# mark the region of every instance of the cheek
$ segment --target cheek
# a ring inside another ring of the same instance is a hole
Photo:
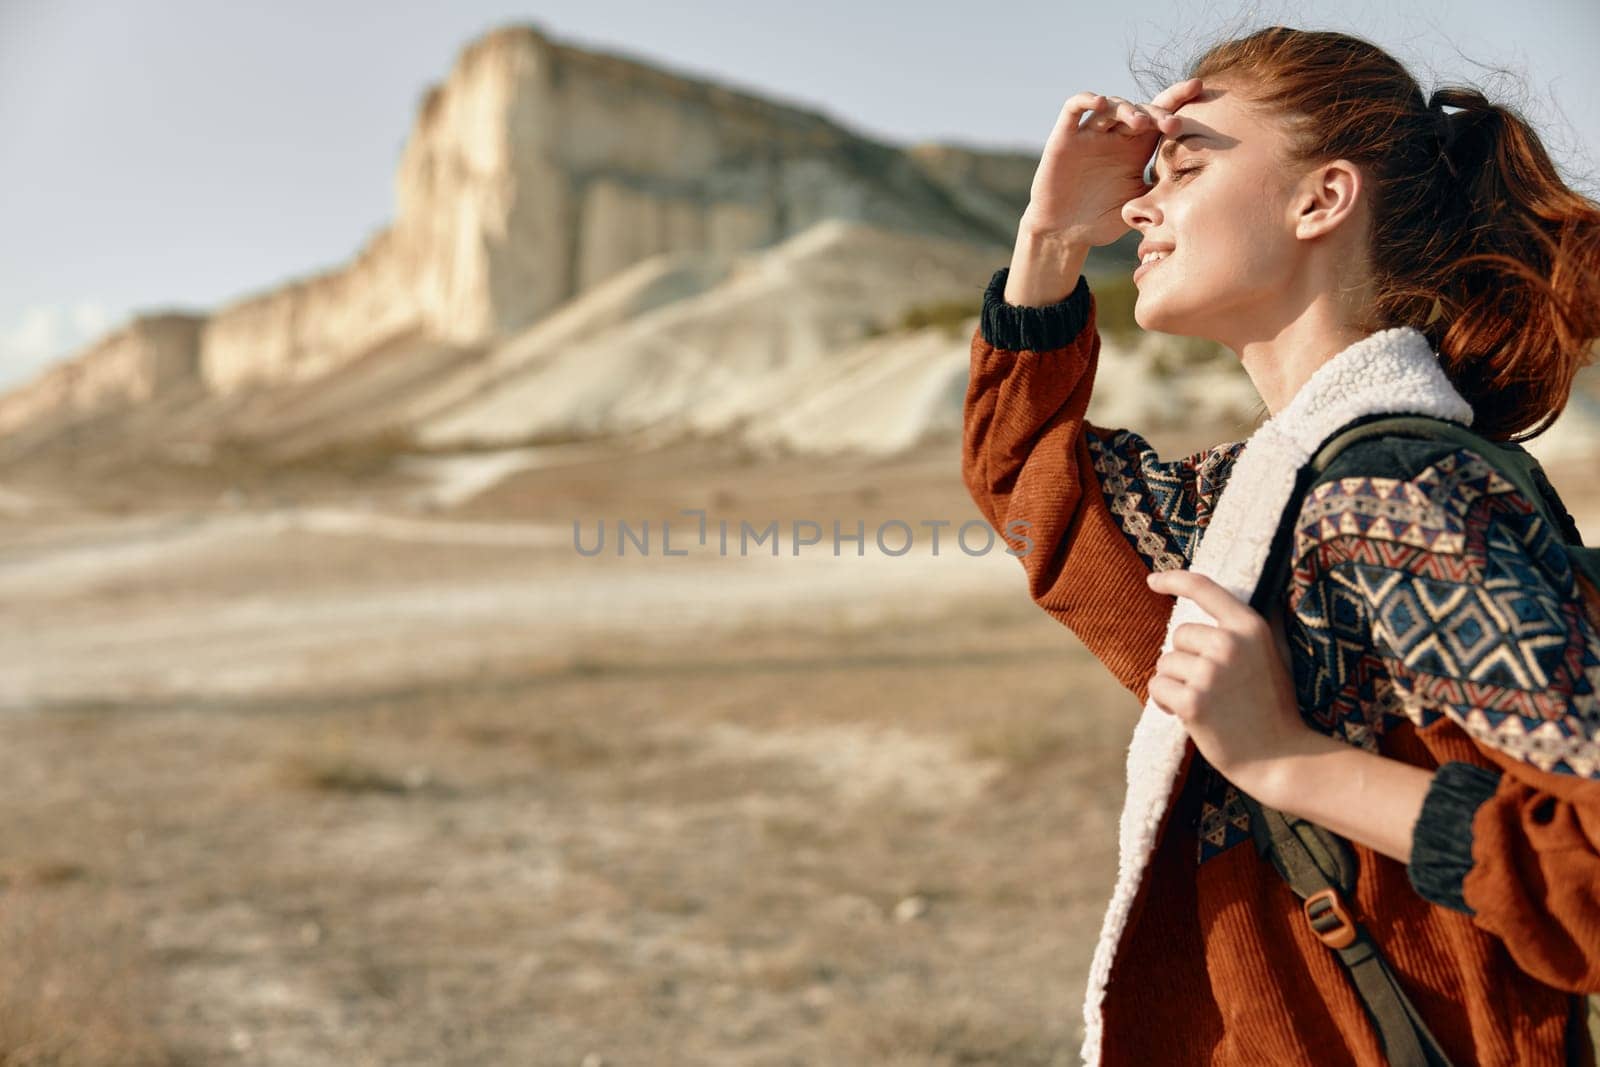
[[[1284,238],[1280,204],[1258,189],[1233,188],[1195,204],[1188,221],[1187,243],[1197,254],[1190,260],[1196,276],[1190,279],[1201,285],[1219,290],[1248,291],[1277,287],[1283,275],[1288,248]]]
[[[1152,273],[1140,288],[1136,321],[1145,329],[1176,333],[1200,332],[1214,337],[1214,323],[1228,320],[1281,294],[1285,277],[1291,272],[1294,241],[1286,233],[1287,204],[1282,190],[1265,188],[1261,181],[1232,173],[1173,201],[1164,208],[1169,231],[1180,250],[1170,271]]]

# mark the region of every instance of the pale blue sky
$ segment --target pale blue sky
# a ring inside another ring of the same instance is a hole
[[[1086,89],[1129,97],[1138,92],[1127,65],[1130,49],[1143,61],[1190,38],[1239,21],[1349,30],[1373,39],[1410,64],[1426,89],[1453,78],[1485,85],[1481,64],[1511,68],[1514,98],[1542,128],[1559,163],[1594,197],[1600,156],[1600,4],[1592,0],[1438,0],[1251,4],[1157,0],[1141,4],[1039,2],[880,4],[816,0],[803,4],[726,0],[675,5],[628,0],[574,0],[521,4],[474,0],[447,3],[166,0],[0,0],[0,388],[22,379],[135,311],[168,307],[204,308],[346,260],[393,212],[392,176],[416,103],[427,85],[444,77],[462,45],[497,25],[526,21],[579,46],[613,50],[825,111],[849,127],[895,142],[941,139],[1038,151],[1066,95]]]

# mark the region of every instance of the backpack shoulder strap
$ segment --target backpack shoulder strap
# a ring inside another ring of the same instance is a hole
[[[1494,442],[1457,423],[1422,415],[1367,416],[1328,437],[1302,469],[1283,514],[1251,605],[1261,612],[1286,590],[1293,546],[1293,530],[1304,496],[1339,455],[1362,440],[1392,436],[1448,441],[1473,451],[1516,488],[1556,533],[1576,571],[1600,592],[1600,548],[1585,547],[1575,523],[1551,485],[1537,459],[1519,444]]]
[[[1519,444],[1492,441],[1457,423],[1420,415],[1399,415],[1363,421],[1336,433],[1319,449],[1307,466],[1315,473],[1303,488],[1299,487],[1284,518],[1291,525],[1298,513],[1298,503],[1304,492],[1341,452],[1359,441],[1382,436],[1398,436],[1448,441],[1473,451],[1506,480],[1535,508],[1543,521],[1555,531],[1576,571],[1594,587],[1600,587],[1600,548],[1585,547],[1576,524],[1535,457]],[[1280,584],[1288,575],[1279,573]]]
[[[1302,910],[1315,935],[1339,956],[1380,1037],[1386,1061],[1396,1067],[1453,1067],[1449,1059],[1402,988],[1375,942],[1345,906],[1354,897],[1356,858],[1343,839],[1319,825],[1260,804],[1241,790],[1238,795],[1247,808],[1258,852],[1269,859],[1302,902]]]
[[[1420,415],[1399,415],[1368,421],[1337,433],[1321,447],[1311,461],[1311,465],[1320,475],[1341,452],[1359,441],[1375,437],[1398,436],[1448,441],[1476,452],[1538,509],[1556,530],[1562,530],[1564,525],[1551,516],[1547,489],[1540,485],[1542,471],[1536,459],[1519,445],[1491,441],[1457,423]]]

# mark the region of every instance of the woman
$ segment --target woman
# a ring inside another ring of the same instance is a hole
[[[1083,92],[1068,100],[1043,152],[1010,266],[997,271],[986,293],[966,400],[962,472],[975,501],[998,531],[1021,519],[1034,546],[1022,559],[1033,599],[1078,636],[1146,704],[1130,746],[1121,869],[1087,984],[1085,1060],[1129,1064],[1384,1064],[1382,1045],[1340,963],[1307,924],[1298,899],[1256,851],[1240,793],[1346,836],[1360,864],[1352,907],[1443,1049],[1456,1064],[1593,1063],[1582,995],[1600,988],[1600,633],[1552,530],[1478,455],[1450,444],[1389,437],[1353,446],[1299,502],[1290,580],[1273,623],[1248,606],[1299,467],[1324,439],[1353,420],[1390,411],[1433,415],[1503,441],[1538,433],[1559,413],[1600,326],[1600,207],[1564,187],[1534,132],[1515,114],[1464,88],[1424,95],[1402,66],[1379,48],[1349,35],[1273,28],[1215,47],[1148,104]],[[1214,339],[1237,354],[1272,415],[1249,439],[1164,463],[1139,435],[1084,421],[1099,348],[1083,258],[1133,227],[1143,235],[1135,317],[1142,328]]]

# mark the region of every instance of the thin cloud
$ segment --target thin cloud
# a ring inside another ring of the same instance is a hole
[[[73,304],[42,304],[24,308],[8,327],[0,330],[0,388],[7,388],[33,376],[48,366],[73,354],[105,333],[113,324],[116,315],[106,306],[96,301],[81,301]]]

